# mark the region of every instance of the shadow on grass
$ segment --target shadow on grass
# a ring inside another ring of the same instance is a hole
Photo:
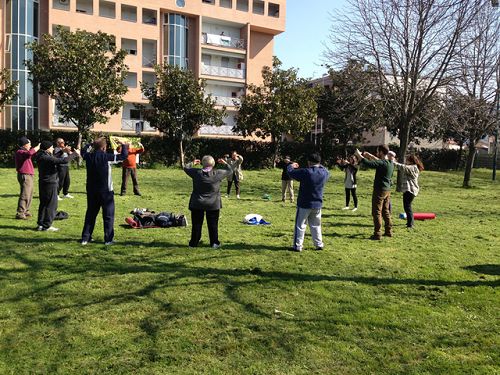
[[[484,264],[482,265],[475,265],[463,267],[463,269],[471,271],[478,273],[493,275],[497,276],[500,275],[500,265],[496,264]]]

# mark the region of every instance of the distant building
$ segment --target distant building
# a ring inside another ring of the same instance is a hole
[[[191,69],[197,77],[207,79],[207,92],[215,97],[218,106],[226,105],[228,114],[222,127],[203,126],[198,135],[207,136],[235,136],[232,130],[236,113],[235,104],[245,92],[245,85],[250,83],[261,84],[261,69],[272,64],[274,36],[285,31],[286,0],[90,0],[8,0],[0,2],[0,18],[4,22],[0,37],[0,48],[4,51],[0,60],[0,68],[8,68],[12,74],[12,78],[19,81],[19,97],[0,114],[0,129],[25,130],[72,129],[73,125],[61,122],[54,101],[38,94],[22,61],[31,57],[24,47],[27,42],[35,41],[44,33],[53,33],[58,25],[72,30],[81,29],[93,32],[102,31],[115,36],[116,46],[129,52],[125,60],[130,70],[125,82],[129,89],[122,110],[105,125],[96,124],[95,130],[130,133],[138,131],[155,132],[143,119],[134,104],[147,104],[140,90],[140,81],[153,83],[155,79],[153,66],[163,62]]]

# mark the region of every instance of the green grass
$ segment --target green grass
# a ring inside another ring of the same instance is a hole
[[[140,207],[186,213],[192,182],[179,170],[139,170],[142,197],[116,197],[116,246],[106,248],[102,243],[102,223],[99,217],[94,237],[97,242],[82,248],[78,243],[85,210],[84,171],[72,171],[72,192],[77,198],[60,202],[60,209],[70,212],[69,220],[55,223],[61,230],[56,233],[34,232],[35,221],[13,221],[18,191],[14,170],[1,169],[0,174],[0,344],[0,374],[76,374],[80,373],[201,374],[500,374],[499,320],[500,228],[500,185],[491,183],[488,171],[474,171],[473,189],[461,189],[461,174],[424,172],[421,178],[422,191],[413,204],[416,211],[435,211],[438,216],[435,221],[417,222],[417,230],[407,233],[404,222],[395,217],[402,211],[401,195],[393,194],[395,238],[371,243],[370,190],[373,172],[360,172],[359,183],[360,210],[355,213],[343,211],[343,173],[334,171],[325,193],[324,224],[325,252],[314,252],[308,235],[304,253],[287,252],[293,235],[294,206],[280,202],[280,171],[246,172],[240,201],[224,199],[220,225],[221,249],[187,248],[191,228],[132,230],[120,227],[131,208]],[[239,223],[245,214],[255,212],[273,223],[268,227],[250,227]],[[273,202],[261,200],[263,193],[272,194]],[[115,187],[119,187],[119,170],[114,171]],[[33,212],[39,204],[35,192]],[[275,313],[276,309],[290,314]]]

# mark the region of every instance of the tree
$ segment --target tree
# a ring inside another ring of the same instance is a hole
[[[282,62],[274,56],[272,68],[267,66],[262,69],[263,84],[259,86],[253,84],[247,85],[247,94],[242,97],[241,103],[238,107],[239,112],[236,120],[236,124],[233,130],[247,136],[253,134],[264,139],[270,137],[275,149],[273,164],[275,166],[283,134],[289,134],[297,138],[302,137],[311,130],[316,118],[317,106],[315,99],[317,94],[317,90],[308,86],[307,80],[298,78],[297,70],[292,68],[287,70],[281,68]]]
[[[4,106],[11,103],[16,98],[17,94],[18,81],[12,81],[9,70],[5,69],[0,70],[0,113]]]
[[[388,126],[396,129],[400,140],[399,158],[404,161],[411,136],[412,128],[418,127],[419,117],[425,110],[429,102],[453,80],[457,71],[452,70],[452,62],[466,46],[460,43],[460,37],[470,25],[483,1],[479,0],[405,0],[401,1],[387,0],[351,0],[351,9],[334,17],[330,37],[330,44],[325,53],[325,57],[330,61],[342,62],[348,59],[365,60],[376,67],[377,77],[377,93],[386,108],[385,112],[391,114]]]
[[[124,82],[128,69],[124,62],[126,51],[117,49],[114,43],[114,37],[101,32],[95,33],[79,30],[72,32],[59,26],[55,35],[44,34],[42,43],[33,42],[27,46],[33,53],[33,60],[26,61],[27,66],[39,86],[39,93],[48,95],[55,100],[63,121],[71,122],[77,127],[79,135],[77,148],[81,147],[82,133],[88,132],[96,123],[106,123],[111,115],[118,113],[123,105],[123,97],[128,90]]]
[[[362,141],[362,132],[376,128],[380,120],[379,111],[377,107],[378,102],[374,94],[375,87],[374,76],[371,67],[350,59],[343,69],[336,71],[330,67],[329,74],[331,85],[323,88],[317,98],[318,116],[323,119],[323,138],[331,141],[336,140],[343,146],[344,156],[346,155],[348,142]]]
[[[180,163],[184,168],[184,141],[189,141],[202,124],[218,126],[222,125],[225,114],[225,106],[220,110],[215,108],[215,100],[209,95],[205,95],[204,90],[206,85],[204,80],[198,81],[191,71],[183,69],[177,66],[164,64],[155,67],[156,81],[154,86],[142,81],[141,88],[143,93],[152,108],[144,110],[144,117],[154,127],[169,137],[178,141]]]
[[[458,137],[467,141],[468,145],[468,151],[463,183],[464,187],[470,187],[470,180],[476,152],[475,146],[481,138],[492,133],[498,119],[497,108],[500,97],[500,20],[494,9],[489,4],[485,3],[479,7],[477,15],[468,30],[460,36],[459,42],[462,47],[455,63],[457,69],[460,73],[453,85],[449,88],[445,103],[445,112],[443,120],[444,127],[443,134],[454,134]]]

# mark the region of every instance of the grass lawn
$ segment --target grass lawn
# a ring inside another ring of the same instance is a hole
[[[370,206],[373,171],[359,172],[359,212],[344,211],[343,172],[334,171],[326,189],[323,232],[326,251],[314,252],[308,235],[304,253],[288,252],[293,234],[294,206],[280,202],[280,170],[246,172],[242,187],[242,200],[224,198],[220,226],[221,249],[187,248],[191,228],[131,230],[119,226],[134,206],[189,214],[187,208],[192,182],[179,170],[139,170],[142,197],[116,197],[116,246],[104,247],[101,217],[93,235],[97,242],[82,248],[78,243],[85,211],[84,171],[72,171],[72,189],[75,199],[60,201],[59,208],[71,214],[69,220],[54,223],[61,229],[56,233],[35,232],[35,221],[14,221],[18,187],[14,170],[0,169],[0,370],[0,374],[99,374],[386,374],[500,374],[499,318],[500,314],[500,185],[490,182],[490,171],[474,171],[473,189],[460,189],[462,174],[424,172],[421,178],[422,191],[413,204],[416,211],[438,213],[435,221],[417,222],[417,230],[408,233],[404,221],[395,218],[402,209],[401,194],[393,194],[395,237],[375,243],[367,239],[372,233]],[[258,213],[273,224],[267,227],[250,227],[239,223],[246,213]],[[114,171],[115,188],[119,189],[120,169]],[[260,199],[265,192],[272,195],[271,203]],[[35,213],[39,202],[36,191],[32,209]],[[204,227],[204,244],[208,242]]]

